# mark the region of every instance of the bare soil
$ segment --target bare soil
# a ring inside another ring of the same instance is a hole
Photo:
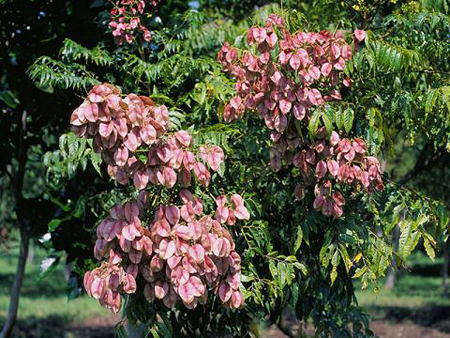
[[[114,327],[120,321],[120,316],[111,316],[107,317],[96,317],[88,320],[81,324],[67,323],[62,322],[56,318],[48,318],[34,322],[33,321],[19,322],[14,333],[14,337],[41,338],[51,338],[55,337],[72,338],[105,338],[114,337]],[[450,338],[450,334],[437,330],[442,328],[427,327],[403,322],[392,322],[378,319],[371,322],[371,329],[378,337],[385,338]],[[272,326],[260,335],[264,338],[287,338],[276,326]],[[306,334],[313,337],[313,331],[311,327],[306,330]],[[298,328],[292,327],[294,333]]]
[[[435,328],[430,327],[426,327],[408,323],[390,322],[383,320],[375,320],[371,322],[371,329],[375,335],[381,338],[450,338],[450,334],[448,333],[442,332]],[[265,338],[283,338],[287,337],[275,326],[272,326],[261,336]],[[311,329],[304,330],[307,335],[314,338],[314,331]],[[297,327],[292,327],[293,331],[296,332]]]

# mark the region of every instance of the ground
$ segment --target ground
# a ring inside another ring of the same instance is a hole
[[[444,333],[432,328],[424,327],[412,324],[400,323],[390,323],[385,320],[375,320],[371,322],[371,328],[376,335],[380,337],[387,338],[446,338],[450,337],[450,334]],[[263,337],[268,338],[281,338],[287,337],[280,332],[276,327],[272,327],[265,333]],[[314,333],[310,331],[312,337]]]
[[[371,314],[371,328],[378,337],[395,338],[407,337],[412,338],[450,338],[450,298],[442,297],[440,271],[442,260],[432,262],[423,255],[417,254],[409,263],[410,271],[401,273],[394,290],[385,290],[380,283],[380,292],[376,296],[372,289],[357,291],[358,302]],[[58,268],[43,280],[39,280],[39,266],[44,254],[41,250],[36,250],[33,260],[27,268],[19,311],[19,318],[13,337],[40,338],[54,337],[81,338],[99,338],[114,337],[114,327],[120,320],[120,316],[114,315],[100,307],[96,301],[85,296],[69,301],[67,297],[66,282],[62,268]],[[8,304],[9,288],[13,281],[16,259],[16,249],[0,252],[0,325],[4,322]],[[285,337],[275,326],[268,328],[262,328],[261,337],[276,338]],[[313,329],[310,324],[306,332],[313,337]],[[292,330],[296,330],[299,325],[293,324]]]

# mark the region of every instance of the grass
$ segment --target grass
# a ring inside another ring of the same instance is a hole
[[[438,277],[428,277],[412,275],[410,276],[399,276],[397,284],[393,290],[388,290],[384,289],[383,285],[380,285],[380,291],[376,295],[372,289],[362,290],[357,290],[356,294],[360,305],[369,309],[374,307],[395,306],[401,306],[410,308],[428,306],[450,306],[450,299],[442,297],[442,278]]]
[[[102,316],[109,316],[110,312],[102,308],[96,300],[83,296],[73,300],[68,300],[67,293],[67,282],[64,276],[62,264],[43,280],[38,281],[40,261],[44,258],[44,253],[42,249],[37,249],[32,262],[28,262],[21,292],[18,315],[19,321],[36,320],[52,317],[66,323],[80,323],[90,318]],[[12,249],[8,252],[0,252],[0,325],[4,322],[8,307],[10,288],[13,283],[17,261],[18,249]]]
[[[411,256],[407,263],[407,267],[409,271],[400,271],[397,275],[395,287],[391,290],[385,289],[382,281],[378,283],[379,293],[375,294],[372,288],[361,290],[356,282],[357,291],[356,293],[360,305],[370,308],[384,306],[403,306],[408,307],[431,306],[450,306],[450,298],[443,298],[441,268],[442,270],[443,258],[438,258],[433,262],[426,256],[419,251]]]
[[[446,332],[450,332],[450,297],[443,297],[441,271],[443,262],[442,258],[432,261],[422,253],[418,252],[413,255],[408,262],[408,267],[410,271],[403,271],[399,272],[396,280],[395,287],[391,290],[385,289],[383,283],[378,283],[379,291],[376,295],[371,287],[365,290],[357,289],[356,293],[359,304],[374,317],[396,322],[409,322],[424,326],[432,326]],[[359,283],[354,283],[357,287]]]

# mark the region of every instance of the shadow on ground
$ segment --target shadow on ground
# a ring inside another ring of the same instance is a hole
[[[411,308],[396,306],[371,306],[370,310],[377,318],[396,323],[405,323],[403,322],[413,323],[419,326],[430,327],[446,333],[450,333],[450,306],[438,306],[434,305],[432,306],[427,306]],[[382,316],[377,316],[377,314],[382,314]]]
[[[109,338],[113,338],[115,335],[114,325],[119,321],[114,315],[108,318],[98,317],[82,323],[72,323],[69,318],[61,316],[48,316],[44,318],[28,317],[24,320],[19,320],[16,325],[13,332],[13,337],[22,338]],[[5,317],[0,317],[0,328],[5,321]]]
[[[37,280],[37,273],[26,273],[21,291],[21,297],[32,298],[44,297],[47,298],[59,297],[63,295],[67,295],[67,282],[61,274],[55,274],[48,278],[43,282],[39,283]],[[14,280],[14,273],[0,273],[0,294],[9,295],[11,286]]]

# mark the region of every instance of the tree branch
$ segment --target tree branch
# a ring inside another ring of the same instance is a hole
[[[428,142],[424,147],[420,153],[415,165],[413,169],[412,169],[398,181],[398,184],[402,186],[409,182],[412,179],[418,175],[432,166],[435,165],[438,160],[443,154],[441,151],[434,152],[433,146]]]

